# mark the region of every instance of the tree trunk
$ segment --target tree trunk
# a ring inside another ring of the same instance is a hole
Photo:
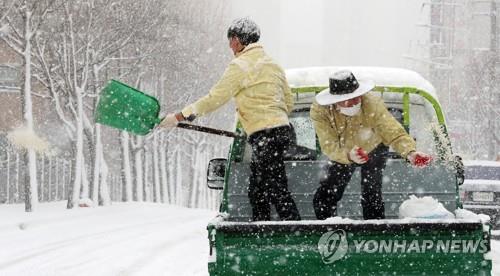
[[[28,129],[33,130],[33,114],[32,109],[31,86],[31,39],[32,35],[31,24],[31,12],[28,7],[25,10],[25,30],[24,28],[25,46],[23,59],[24,61],[24,69],[22,90],[23,92],[22,102],[24,122]],[[34,149],[27,149],[26,156],[28,167],[27,179],[25,183],[25,212],[33,212],[38,202],[36,156]]]
[[[144,158],[144,164],[143,162],[144,170],[144,186],[143,184],[144,189],[145,201],[152,201],[151,191],[151,187],[149,179],[150,167],[150,159],[147,153],[147,151],[145,151]]]
[[[91,198],[94,203],[97,203],[99,199],[99,191],[101,171],[102,166],[101,165],[101,159],[103,148],[102,149],[101,132],[101,127],[98,123],[95,128],[95,147],[93,167],[93,178],[92,185]]]
[[[191,184],[190,195],[188,206],[188,207],[192,208],[196,208],[196,202],[198,197],[199,183],[199,179],[200,155],[200,150],[202,145],[198,144],[196,144],[194,151],[194,164],[191,164],[192,168],[191,169],[193,172]]]
[[[173,165],[175,169],[174,170],[176,173],[176,179],[175,183],[176,187],[176,200],[175,204],[180,205],[181,205],[185,202],[183,201],[184,193],[182,187],[182,170],[180,166],[182,163],[180,151],[180,149],[177,149],[176,157],[176,161]]]
[[[166,157],[167,158],[166,162],[167,170],[168,184],[168,188],[170,196],[170,203],[172,204],[176,204],[176,196],[177,196],[175,180],[176,180],[175,175],[176,174],[174,166],[174,161],[176,160],[177,154],[176,156],[177,152],[168,145],[173,145],[176,143],[170,143],[170,141],[168,141],[166,145],[167,152]]]
[[[137,137],[137,149],[136,149],[134,154],[135,166],[135,193],[136,198],[135,198],[138,202],[142,202],[144,198],[144,180],[143,165],[144,167],[143,160],[144,162],[143,155],[143,138],[141,137]]]
[[[123,200],[128,202],[132,200],[132,178],[130,160],[130,147],[129,134],[125,131],[121,131],[121,139],[122,161],[122,171],[124,182],[124,188],[125,192]]]
[[[163,190],[162,197],[162,202],[166,203],[170,203],[170,196],[168,186],[168,181],[166,155],[166,148],[163,140],[160,146],[160,164],[161,180],[162,192]]]
[[[163,198],[161,189],[160,180],[158,153],[158,137],[157,133],[154,133],[153,142],[153,175],[154,195],[154,201],[157,202],[161,202],[162,197]]]
[[[71,201],[68,201],[67,208],[73,208],[75,203],[78,204],[80,197],[81,190],[82,184],[82,178],[84,173],[83,136],[83,101],[81,92],[79,88],[76,88],[77,108],[77,113],[76,128],[77,126],[76,140],[75,171],[74,170],[75,176],[73,184]]]
[[[109,190],[109,186],[107,181],[108,179],[108,167],[104,159],[103,150],[102,151],[102,146],[101,144],[101,149],[99,152],[98,150],[100,162],[100,180],[99,184],[100,198],[99,205],[101,205],[106,206],[111,205],[111,200]]]

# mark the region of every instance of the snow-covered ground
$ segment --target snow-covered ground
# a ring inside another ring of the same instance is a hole
[[[206,225],[216,214],[212,211],[186,208],[150,203],[116,203],[109,207],[91,208],[80,208],[73,210],[66,210],[64,201],[39,205],[39,210],[33,213],[24,213],[24,205],[0,205],[0,275],[52,275],[94,275],[208,275],[207,266],[208,247]]]
[[[206,225],[215,215],[213,211],[193,209],[150,203],[116,203],[109,207],[91,208],[81,208],[66,211],[64,202],[40,204],[36,213],[24,213],[24,205],[0,205],[0,275],[52,275],[69,275],[73,276],[86,275],[207,275],[207,259],[208,251]],[[492,240],[493,275],[500,275],[500,240]]]

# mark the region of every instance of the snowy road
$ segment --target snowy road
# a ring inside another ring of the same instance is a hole
[[[38,212],[30,214],[25,213],[22,205],[0,205],[0,276],[26,275],[30,276],[51,275],[69,275],[73,276],[86,275],[208,275],[206,266],[208,250],[205,226],[214,216],[216,212],[156,204],[142,203],[116,204],[105,208],[83,208],[66,211],[64,202],[40,204]],[[500,275],[500,240],[492,241],[492,255],[494,259],[493,275]]]
[[[0,275],[204,275],[208,274],[206,264],[208,249],[205,229],[208,221],[213,218],[215,213],[207,210],[197,210],[171,206],[144,203],[118,204],[105,208],[82,208],[74,210],[65,210],[64,203],[42,204],[37,212],[32,214],[25,214],[21,205],[10,206],[0,205]]]

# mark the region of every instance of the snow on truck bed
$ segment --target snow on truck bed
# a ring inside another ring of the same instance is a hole
[[[356,220],[338,217],[336,217],[323,220],[313,220],[291,221],[272,221],[250,222],[215,221],[211,221],[218,227],[226,227],[250,225],[276,226],[283,225],[283,226],[290,225],[390,225],[388,226],[394,225],[431,224],[448,224],[471,223],[481,223],[481,220],[477,218],[444,219],[429,219],[413,218],[393,219],[371,220]]]

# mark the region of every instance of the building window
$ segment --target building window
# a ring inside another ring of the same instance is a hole
[[[11,88],[16,87],[20,84],[18,82],[19,80],[19,72],[17,68],[11,66],[5,65],[0,65],[0,87],[7,87]]]

